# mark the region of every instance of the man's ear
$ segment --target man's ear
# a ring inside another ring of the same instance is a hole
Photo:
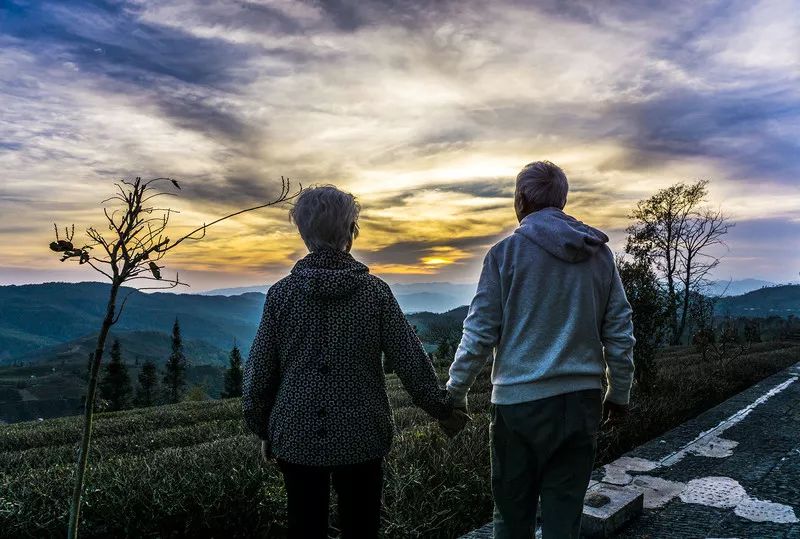
[[[521,197],[515,195],[514,202],[514,206],[516,217],[520,223],[523,219],[529,212],[526,212]]]

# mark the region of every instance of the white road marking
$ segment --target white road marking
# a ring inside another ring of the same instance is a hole
[[[669,467],[679,462],[689,454],[713,458],[723,458],[731,456],[738,442],[720,437],[725,431],[742,421],[757,407],[784,390],[799,379],[793,370],[791,377],[772,388],[747,406],[739,410],[712,428],[703,432],[679,449],[656,461],[635,457],[623,456],[603,467],[603,482],[625,486],[644,494],[644,507],[650,509],[661,507],[678,496],[684,503],[693,503],[722,508],[734,508],[735,513],[740,517],[759,522],[796,523],[798,519],[791,506],[751,498],[737,480],[726,477],[704,477],[690,480],[687,484],[648,475],[631,475],[630,472],[648,472],[656,469]]]

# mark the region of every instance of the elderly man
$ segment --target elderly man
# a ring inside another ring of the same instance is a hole
[[[496,538],[531,538],[535,532],[538,499],[541,495],[543,538],[578,538],[583,500],[593,466],[597,434],[603,414],[603,399],[607,420],[614,420],[625,413],[633,377],[632,351],[634,344],[631,311],[605,234],[563,213],[569,186],[563,170],[546,160],[526,165],[516,179],[515,208],[520,225],[512,234],[492,247],[485,257],[477,291],[464,322],[462,339],[449,373],[448,391],[465,409],[467,392],[495,349],[492,373],[491,472],[495,504],[494,533]],[[604,400],[601,389],[603,376],[608,380]]]

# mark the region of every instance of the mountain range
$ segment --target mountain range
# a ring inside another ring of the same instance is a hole
[[[239,289],[215,290],[203,294],[145,293],[127,287],[119,296],[127,299],[123,315],[113,329],[114,333],[125,338],[131,352],[143,358],[164,356],[168,349],[168,336],[175,318],[179,319],[185,343],[198,364],[223,365],[233,344],[237,342],[245,355],[254,336],[264,303],[264,293],[247,288],[243,294],[225,295]],[[44,360],[69,362],[86,357],[103,316],[109,285],[104,283],[84,282],[0,286],[0,363],[37,363]],[[402,308],[410,317],[419,321],[429,318],[432,313],[461,312],[452,310],[469,303],[475,285],[445,283],[391,284]],[[759,288],[743,295],[722,297],[717,300],[717,313],[747,316],[760,316],[798,314],[800,285],[785,285]],[[763,281],[750,280],[727,283],[727,291],[762,285]]]
[[[458,284],[446,282],[429,282],[431,283],[389,284],[404,312],[430,312],[439,313],[448,311],[460,306],[469,304],[477,288],[477,284]],[[773,282],[757,279],[748,278],[739,280],[719,280],[711,281],[704,289],[704,293],[709,296],[716,297],[738,296],[752,291],[767,287],[776,286]],[[214,289],[199,293],[203,295],[231,296],[254,292],[265,293],[269,289],[269,285],[254,285],[241,287]]]
[[[92,351],[107,299],[109,284],[85,282],[0,286],[0,422],[76,413],[83,390],[88,354]],[[203,386],[209,395],[218,396],[230,348],[236,342],[246,357],[263,309],[264,293],[248,290],[239,295],[205,294],[145,293],[132,289],[123,289],[120,298],[128,297],[123,315],[112,329],[108,343],[119,338],[123,357],[135,382],[138,369],[149,358],[162,368],[170,352],[170,331],[176,318],[180,321],[186,355],[190,359],[189,383]],[[444,283],[391,285],[427,350],[433,351],[440,341],[457,342],[474,286]],[[800,315],[800,284],[760,288],[741,295],[716,299],[716,315],[762,317]],[[445,310],[437,313],[426,307]]]
[[[389,284],[402,310],[407,313],[422,312],[442,313],[463,305],[469,304],[476,290],[477,284],[460,284],[445,282],[429,282],[431,283]],[[266,293],[270,285],[255,285],[241,287],[213,289],[205,292],[201,292],[202,295],[221,296],[232,296],[247,293]]]
[[[791,316],[800,316],[800,285],[792,284],[761,288],[742,295],[725,297],[718,299],[715,306],[715,313],[719,316],[737,316],[762,318],[772,316],[786,317]]]
[[[112,330],[109,342],[115,337],[121,339],[128,361],[165,358],[169,353],[169,335],[175,318],[179,320],[187,354],[195,364],[223,366],[227,363],[228,351],[236,342],[246,357],[263,309],[264,295],[262,291],[249,291],[236,295],[145,293],[127,287],[120,292],[120,298],[127,298],[122,316]],[[109,284],[93,282],[0,286],[0,365],[85,362],[101,323],[109,290]],[[470,285],[439,284],[442,293],[429,292],[425,285],[395,285],[402,307],[412,321],[425,329],[436,315],[422,312],[433,303],[443,311],[456,310],[459,326],[466,314],[466,308],[456,309],[459,305],[464,305],[473,292]]]

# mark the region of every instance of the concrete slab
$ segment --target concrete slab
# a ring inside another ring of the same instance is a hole
[[[612,537],[616,532],[638,516],[643,511],[643,501],[644,497],[642,493],[626,487],[603,483],[596,483],[588,489],[584,502],[583,514],[581,528],[584,536],[594,538],[603,538]]]

